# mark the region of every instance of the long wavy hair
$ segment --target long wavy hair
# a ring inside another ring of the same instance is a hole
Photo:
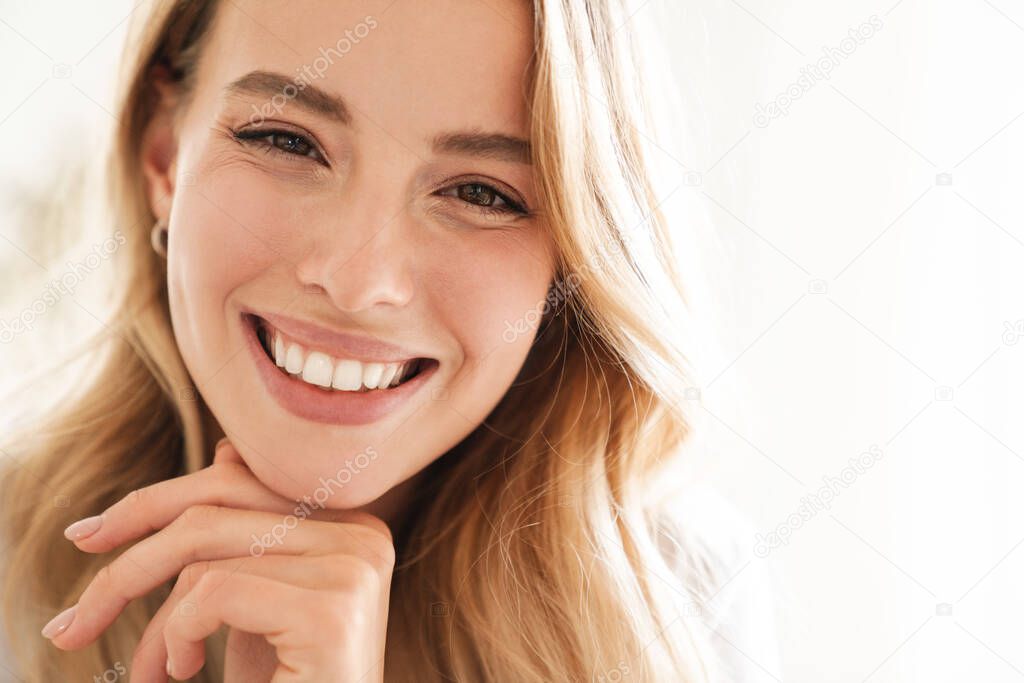
[[[692,382],[692,360],[685,351],[689,308],[669,231],[686,229],[666,216],[655,196],[643,127],[650,123],[642,57],[630,30],[617,30],[629,20],[624,0],[534,0],[534,51],[525,85],[532,113],[531,138],[535,176],[558,250],[558,301],[548,306],[522,370],[499,404],[476,430],[431,465],[409,524],[400,532],[388,627],[386,678],[391,681],[701,681],[715,677],[716,661],[700,616],[700,598],[715,581],[713,564],[670,505],[682,494],[677,469],[694,431],[685,390]],[[35,632],[54,612],[75,601],[98,570],[114,558],[84,554],[58,539],[67,523],[102,510],[138,487],[200,470],[212,461],[211,413],[194,388],[172,335],[164,265],[150,246],[151,214],[140,165],[140,139],[157,103],[149,75],[155,64],[165,66],[188,94],[217,0],[157,0],[134,17],[122,65],[115,136],[108,162],[110,211],[128,240],[118,253],[114,313],[101,332],[82,346],[94,368],[87,380],[23,432],[7,437],[0,531],[10,544],[4,571],[4,622],[25,676],[33,680],[71,680],[129,659],[148,621],[169,594],[173,581],[132,603],[95,644],[76,652],[58,651]],[[218,681],[223,674],[224,629],[208,641],[207,666],[193,680]],[[59,504],[46,504],[59,491]]]

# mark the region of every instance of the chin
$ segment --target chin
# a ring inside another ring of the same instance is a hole
[[[274,457],[257,453],[247,457],[244,445],[240,443],[237,448],[251,470],[266,486],[283,496],[295,500],[307,497],[316,499],[321,507],[339,509],[357,507],[374,500],[393,486],[391,472],[386,471],[387,457],[383,451],[372,446],[346,446],[336,442],[326,451],[313,447],[305,446],[293,441],[270,452]]]

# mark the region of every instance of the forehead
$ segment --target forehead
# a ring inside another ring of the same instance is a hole
[[[532,8],[527,0],[347,0],[238,0],[221,2],[210,39],[203,54],[199,87],[219,90],[238,77],[256,68],[297,77],[342,97],[351,105],[355,127],[374,126],[403,141],[453,127],[498,130],[527,138],[529,127],[525,85],[533,46]]]

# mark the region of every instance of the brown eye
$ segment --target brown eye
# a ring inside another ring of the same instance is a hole
[[[485,185],[477,183],[459,185],[458,192],[459,198],[467,202],[481,206],[492,206],[498,195],[493,189]]]
[[[273,145],[284,151],[298,155],[307,156],[313,147],[301,136],[288,133],[274,133],[271,137],[271,141]]]
[[[325,162],[324,158],[316,146],[306,137],[300,134],[285,130],[265,129],[256,128],[249,130],[237,131],[232,134],[239,141],[245,144],[251,145],[268,152],[301,158],[305,157],[321,163]]]
[[[464,182],[455,185],[451,185],[445,190],[439,193],[443,196],[448,196],[458,200],[478,211],[487,215],[515,215],[522,216],[530,214],[526,207],[489,184],[480,182]]]

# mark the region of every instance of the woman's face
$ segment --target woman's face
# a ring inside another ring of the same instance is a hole
[[[553,248],[543,220],[531,214],[539,204],[529,162],[525,79],[532,46],[529,3],[468,0],[291,3],[283,1],[223,2],[200,60],[196,83],[162,178],[173,199],[156,212],[169,218],[168,280],[173,329],[188,370],[212,412],[254,473],[269,487],[291,498],[310,496],[332,508],[363,507],[426,466],[477,427],[510,387],[533,341],[538,309],[553,275]],[[156,198],[161,180],[149,167],[150,193]]]

